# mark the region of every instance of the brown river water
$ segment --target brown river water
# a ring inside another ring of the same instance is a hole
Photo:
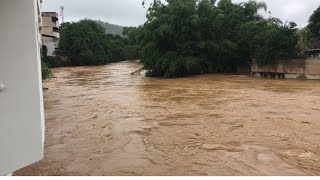
[[[320,175],[320,81],[288,80],[276,80],[230,75],[208,75],[174,79],[147,78],[143,76],[134,76],[129,74],[142,66],[136,62],[123,62],[104,66],[90,67],[57,68],[53,70],[56,78],[45,81],[44,86],[50,89],[44,93],[46,121],[46,134],[44,159],[15,173],[15,175]]]

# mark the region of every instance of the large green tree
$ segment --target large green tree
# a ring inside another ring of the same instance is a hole
[[[297,25],[292,22],[285,24],[277,20],[271,19],[267,19],[261,29],[253,37],[251,43],[250,48],[252,52],[252,56],[256,61],[260,65],[266,65],[275,64],[277,60],[283,59],[287,60],[290,58],[297,56],[298,50],[297,52],[298,38]]]
[[[125,27],[123,33],[124,38],[127,40],[126,43],[126,45],[127,53],[131,60],[132,59],[141,59],[142,54],[141,56],[140,40],[142,39],[141,34],[142,26],[138,26],[140,27]]]
[[[92,20],[86,19],[78,22],[67,23],[63,23],[60,28],[60,43],[59,45],[60,49],[68,53],[71,61],[72,65],[91,65],[104,64],[110,62],[111,56],[111,52],[109,44],[109,39],[105,33],[105,29],[96,22]]]
[[[285,25],[279,20],[274,18],[266,19],[259,15],[259,9],[267,10],[266,4],[262,2],[252,1],[241,3],[234,3],[230,0],[221,0],[217,2],[214,0],[169,0],[165,3],[159,0],[153,2],[148,11],[147,17],[148,19],[140,31],[141,37],[140,42],[143,52],[143,60],[145,68],[149,71],[148,75],[152,76],[171,77],[178,77],[187,75],[220,72],[231,72],[236,70],[237,66],[242,65],[249,65],[251,59],[255,59],[259,62],[264,62],[269,65],[277,58],[287,58],[293,56],[297,43],[296,30],[293,23],[289,23]],[[273,38],[273,41],[279,40],[284,41],[277,43],[269,43],[268,38]],[[261,52],[277,54],[276,56],[262,55]],[[271,36],[272,30],[278,34],[275,36]]]
[[[318,38],[319,40],[320,34],[320,6],[319,9],[318,7],[310,17],[309,20],[308,29],[310,30],[314,37]]]
[[[134,38],[138,35],[139,29],[134,27],[125,28],[124,37],[119,35],[107,34],[105,33],[110,31],[99,24],[99,21],[85,19],[80,21],[71,23],[62,23],[60,30],[60,49],[65,52],[69,55],[71,61],[71,65],[97,65],[104,64],[112,62],[116,62],[124,60],[135,59],[139,58],[141,53],[136,39]]]

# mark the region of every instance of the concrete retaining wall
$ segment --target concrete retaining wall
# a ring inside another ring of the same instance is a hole
[[[270,66],[259,66],[254,62],[251,67],[251,71],[253,76],[261,76],[261,75],[265,76],[272,75],[277,74],[275,75],[281,74],[285,76],[285,78],[299,78],[316,79],[320,79],[320,59],[318,58],[310,58],[306,59],[296,59],[277,61],[276,65]]]

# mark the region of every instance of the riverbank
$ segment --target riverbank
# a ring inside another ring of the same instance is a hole
[[[49,90],[44,93],[46,124],[45,158],[41,161],[17,172],[13,175],[320,175],[320,120],[320,81],[314,81],[260,79],[243,76],[208,75],[175,79],[148,78],[141,76],[129,75],[142,66],[137,62],[122,62],[119,63],[93,67],[73,67],[53,69],[56,78],[47,80],[43,83]]]

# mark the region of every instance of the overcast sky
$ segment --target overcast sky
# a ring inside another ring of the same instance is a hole
[[[65,18],[65,21],[76,21],[84,18],[97,19],[114,24],[126,26],[137,26],[143,24],[146,20],[146,14],[147,8],[143,8],[141,4],[143,0],[43,0],[43,7],[44,11],[54,11],[60,13],[60,7],[61,5],[65,6],[65,10],[64,14]],[[268,6],[268,11],[271,11],[273,17],[279,17],[283,21],[287,21],[287,20],[296,22],[299,26],[305,26],[307,23],[309,17],[313,12],[320,4],[320,0],[264,0]],[[235,2],[242,2],[245,0],[232,0]]]

